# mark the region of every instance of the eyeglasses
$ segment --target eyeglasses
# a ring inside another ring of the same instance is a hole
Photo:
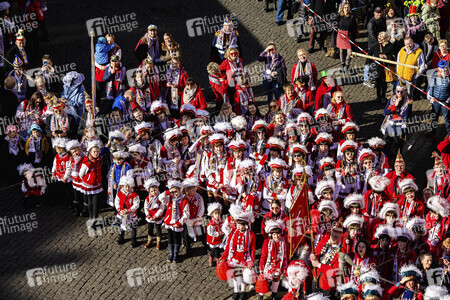
[[[237,56],[237,53],[235,52],[231,52],[230,55],[233,56]]]
[[[276,206],[278,207],[271,207],[271,210],[280,210],[280,207]]]
[[[301,154],[294,154],[293,156],[294,158],[297,157],[301,157]]]
[[[271,105],[269,106],[272,110],[272,108],[277,108],[277,106],[275,105]]]

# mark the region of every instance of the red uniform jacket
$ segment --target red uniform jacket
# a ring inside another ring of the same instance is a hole
[[[222,242],[224,234],[222,231],[222,227],[223,223],[222,219],[216,220],[215,218],[211,218],[211,219],[207,226],[207,231],[206,242],[212,247],[218,247]]]
[[[401,195],[399,199],[398,204],[400,208],[400,216],[401,218],[406,217],[409,219],[414,217],[418,217],[423,218],[425,214],[425,206],[423,202],[417,199],[417,196],[414,201],[410,202],[407,201],[404,195]]]
[[[102,159],[98,158],[94,160],[90,159],[86,156],[82,160],[80,168],[80,172],[87,168],[87,173],[81,178],[83,185],[83,192],[87,194],[100,192],[102,191],[101,182],[102,178],[101,177],[101,171]]]
[[[410,174],[405,171],[399,176],[397,176],[395,170],[386,174],[385,178],[386,177],[391,180],[391,181],[387,188],[386,187],[386,192],[392,197],[393,201],[394,202],[398,202],[398,200],[400,196],[400,192],[398,188],[398,183],[402,180],[406,178],[409,178],[415,180],[414,176]]]
[[[315,253],[320,263],[321,263],[319,267],[315,269],[316,274],[316,278],[318,278],[319,287],[323,290],[335,290],[337,285],[337,279],[339,272],[339,250],[333,255],[329,254],[330,258],[325,262],[324,259],[327,254],[329,245],[328,242],[330,240],[325,238],[320,240],[320,241],[315,249]],[[339,249],[342,247],[340,245],[336,247]]]
[[[228,242],[224,252],[221,258],[223,260],[227,260],[228,265],[232,267],[236,267],[235,266],[251,268],[254,264],[256,244],[255,243],[255,234],[251,230],[247,229],[243,231],[239,231],[238,229],[233,229],[228,238]]]
[[[446,138],[438,144],[437,148],[441,153],[442,160],[446,167],[447,172],[450,172],[450,136],[449,136]]]
[[[192,105],[196,108],[197,109],[205,110],[207,106],[205,97],[202,91],[200,86],[197,83],[197,91],[194,98],[188,103]],[[184,99],[184,92],[182,95],[182,102],[181,100],[182,105],[185,104]]]
[[[56,154],[56,155],[53,162],[52,173],[52,175],[56,177],[58,181],[63,181],[66,170],[66,167],[70,157],[67,153],[62,154],[64,155]]]
[[[333,87],[329,86],[325,86],[324,82],[318,88],[316,92],[315,107],[315,111],[316,111],[321,108],[325,108],[326,109],[331,100],[331,98],[334,92],[338,91],[342,91],[342,90],[337,84]],[[324,100],[329,103],[324,104]]]

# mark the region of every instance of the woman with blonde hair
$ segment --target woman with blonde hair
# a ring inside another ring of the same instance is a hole
[[[332,124],[336,130],[340,131],[343,125],[348,122],[353,121],[353,117],[352,110],[349,104],[347,104],[344,97],[344,93],[341,91],[336,91],[333,95],[330,103],[327,108],[328,111],[331,115],[333,120]]]
[[[170,33],[166,32],[168,33],[164,33],[163,38],[163,42],[161,46],[162,53],[160,57],[162,63],[163,62],[170,64],[171,57],[176,57],[181,58],[181,53],[180,44],[175,41]]]
[[[395,82],[396,79],[394,74],[386,70],[380,65],[376,65],[373,61],[368,59],[365,64],[375,65],[369,69],[373,72],[371,77],[375,79],[376,81],[377,96],[376,101],[385,104],[386,102],[386,98],[387,82]],[[396,60],[395,52],[394,51],[394,47],[389,41],[389,36],[384,30],[378,34],[378,43],[369,49],[368,55],[390,60]],[[392,65],[384,64],[386,66],[390,69],[396,70]]]
[[[338,27],[337,40],[336,44],[339,49],[340,53],[340,59],[342,67],[345,72],[348,70],[351,60],[352,49],[349,40],[353,40],[356,36],[358,26],[357,21],[354,15],[352,14],[350,4],[347,2],[343,2],[342,6],[337,19]],[[344,51],[346,51],[346,56],[344,56]]]
[[[317,69],[315,65],[308,59],[307,51],[305,49],[299,48],[296,53],[298,58],[299,59],[297,63],[293,65],[291,72],[291,84],[293,85],[296,80],[302,76],[307,76],[309,80],[309,86],[311,91],[315,91],[317,87]]]

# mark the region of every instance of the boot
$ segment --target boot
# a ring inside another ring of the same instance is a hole
[[[177,263],[178,253],[179,253],[180,245],[175,244],[174,246],[173,255],[172,263]]]
[[[209,256],[209,262],[208,262],[210,267],[213,267],[213,257],[210,253]]]
[[[325,55],[326,57],[330,57],[331,56],[331,52],[332,48],[331,48],[329,49],[328,49],[326,54]]]
[[[120,245],[124,243],[124,231],[121,231],[119,235],[119,238],[117,240],[117,244],[118,244]]]
[[[168,244],[169,254],[167,261],[167,262],[171,263],[173,261],[174,245],[172,244]]]
[[[148,240],[146,244],[143,246],[146,248],[150,248],[150,247],[152,240],[152,236],[148,235]]]
[[[160,245],[161,237],[157,237],[156,240],[157,241],[156,244],[156,249],[159,250],[160,250]]]
[[[258,300],[263,300],[264,298],[264,296],[263,295],[259,295],[259,296]]]
[[[245,300],[246,298],[246,293],[244,292],[240,292],[239,294],[239,298],[237,299],[241,300]]]
[[[338,52],[336,48],[333,48],[332,51],[334,52],[330,57],[335,59],[339,59],[339,50]]]
[[[271,296],[270,296],[269,300],[275,300],[276,298],[276,294],[278,293],[272,292]]]
[[[132,240],[131,244],[132,248],[136,248],[137,247],[137,243],[136,236],[132,236]]]

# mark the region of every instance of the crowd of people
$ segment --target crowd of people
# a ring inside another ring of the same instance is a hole
[[[133,84],[128,86],[121,48],[111,33],[98,39],[94,49],[96,99],[86,93],[83,74],[73,71],[64,75],[61,86],[56,80],[51,55],[42,56],[42,68],[31,78],[26,73],[30,65],[26,32],[17,32],[14,46],[2,53],[6,77],[2,91],[2,113],[13,120],[5,129],[3,156],[9,172],[17,168],[27,210],[57,198],[70,199],[73,215],[87,217],[93,222],[99,218],[99,208],[105,206],[114,211],[114,221],[107,225],[121,228],[117,244],[125,244],[125,232],[131,232],[131,247],[137,247],[137,227],[148,224],[148,239],[143,247],[162,250],[163,226],[167,234],[168,263],[178,263],[181,245],[186,249],[183,259],[188,259],[193,242],[201,241],[208,254],[208,266],[216,266],[219,279],[233,281],[233,299],[245,299],[247,288],[254,289],[261,300],[271,290],[271,299],[275,299],[282,280],[288,292],[283,299],[443,299],[450,287],[450,174],[450,117],[447,106],[450,101],[449,55],[444,37],[448,27],[447,3],[435,0],[405,8],[404,3],[389,3],[384,10],[374,1],[367,5],[363,20],[352,15],[352,3],[320,0],[300,3],[312,26],[309,49],[297,49],[297,59],[288,77],[287,63],[271,41],[256,59],[264,63],[263,86],[267,95],[268,112],[263,115],[255,101],[251,79],[242,59],[241,38],[227,17],[211,43],[211,62],[205,67],[213,97],[207,101],[201,87],[184,66],[181,46],[170,33],[158,36],[158,26],[151,24],[135,48],[138,69],[133,76]],[[343,70],[350,69],[352,46],[360,23],[367,23],[370,55],[399,62],[398,67],[376,65],[371,59],[366,62],[364,85],[371,87],[376,83],[378,100],[386,104],[382,128],[383,138],[375,136],[362,143],[347,96],[327,70],[319,71],[308,55],[313,52],[315,36],[320,33],[319,46],[329,58],[339,52]],[[427,96],[436,115],[442,110],[447,135],[433,154],[435,162],[425,184],[418,183],[414,174],[406,173],[402,149],[416,91],[423,84],[427,85]],[[328,12],[337,14],[338,32],[333,32],[329,50],[323,46],[329,31],[319,31],[319,24]],[[302,203],[309,209],[302,231],[290,221],[290,211]],[[9,3],[1,2],[0,10],[3,20],[8,19]],[[429,273],[439,268],[438,282],[430,282]],[[385,100],[388,81],[393,83],[393,96]],[[293,250],[292,238],[299,235],[303,237]],[[438,68],[427,81],[424,71]],[[257,245],[262,248],[258,263],[255,253]],[[278,7],[283,11],[285,1],[279,0]],[[216,106],[207,110],[207,102],[214,102]],[[277,23],[284,15],[277,12]],[[4,35],[3,42],[12,37]]]

